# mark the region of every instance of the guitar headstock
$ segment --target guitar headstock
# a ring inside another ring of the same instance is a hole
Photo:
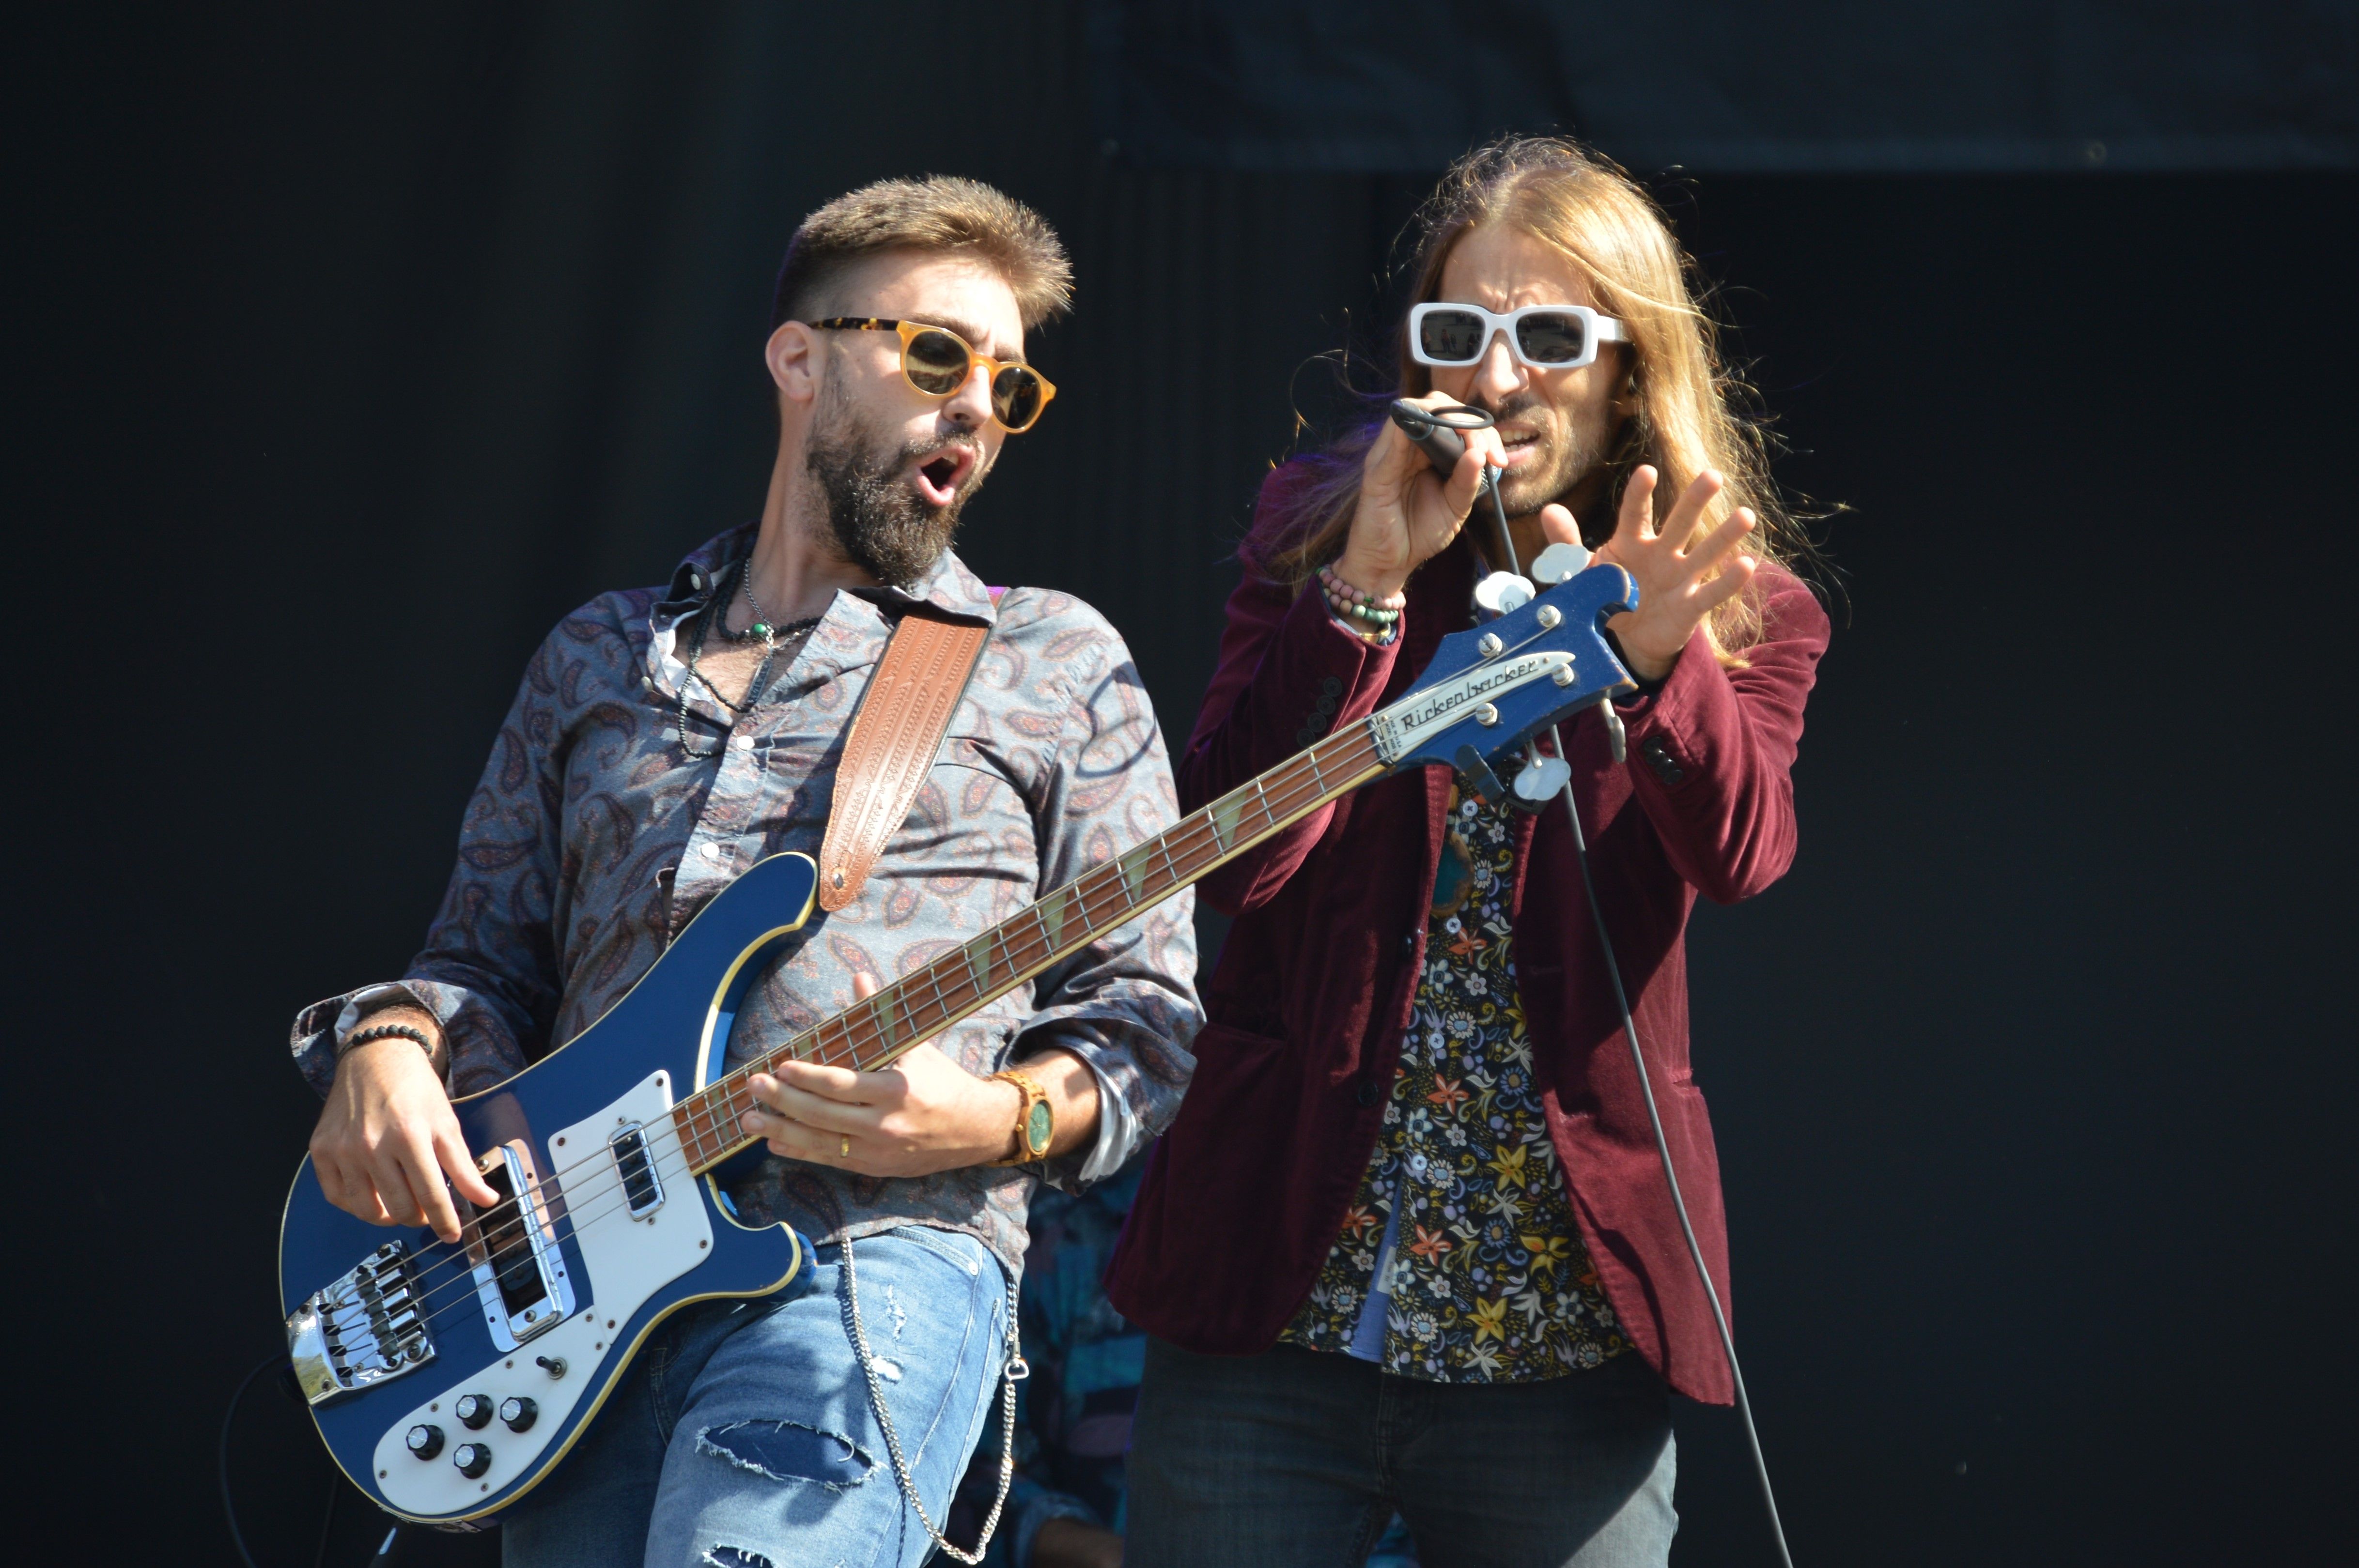
[[[1426,669],[1403,697],[1370,719],[1380,756],[1394,771],[1428,764],[1458,765],[1461,749],[1471,746],[1485,761],[1521,744],[1539,730],[1634,683],[1601,634],[1606,617],[1636,607],[1636,586],[1620,567],[1597,564],[1487,623],[1444,638]]]

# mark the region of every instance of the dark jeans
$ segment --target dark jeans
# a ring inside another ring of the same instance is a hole
[[[1673,1504],[1675,1454],[1666,1386],[1636,1354],[1626,1353],[1599,1368],[1527,1384],[1439,1384],[1394,1376],[1346,1356],[1281,1346],[1254,1357],[1202,1357],[1150,1338],[1130,1454],[1126,1568],[1346,1568],[1360,1563],[1397,1508],[1415,1539],[1424,1568],[1662,1568],[1678,1524]]]

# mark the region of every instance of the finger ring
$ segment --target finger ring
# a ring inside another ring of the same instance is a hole
[[[848,1135],[840,1138],[840,1157],[848,1157],[850,1152],[850,1144]]]

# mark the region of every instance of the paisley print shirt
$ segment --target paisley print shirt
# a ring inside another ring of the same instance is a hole
[[[1339,1237],[1307,1300],[1280,1337],[1308,1347],[1361,1355],[1396,1374],[1444,1382],[1532,1381],[1596,1366],[1627,1347],[1581,1240],[1545,1119],[1515,975],[1508,911],[1514,864],[1512,808],[1453,795],[1428,933],[1427,957],[1377,1146]]]
[[[424,946],[401,981],[347,991],[302,1010],[291,1032],[296,1062],[322,1093],[333,1080],[333,1040],[373,1007],[411,1000],[440,1019],[449,1035],[454,1095],[487,1089],[582,1031],[631,988],[704,903],[756,860],[789,849],[818,855],[845,731],[902,604],[915,598],[995,626],[929,781],[854,903],[812,920],[744,1003],[730,1046],[731,1065],[762,1054],[855,1000],[855,979],[895,979],[1178,819],[1165,746],[1131,657],[1113,627],[1084,602],[1048,590],[1014,589],[998,600],[949,552],[911,589],[841,593],[791,657],[776,661],[746,713],[735,717],[687,677],[682,633],[753,544],[750,524],[713,539],[683,560],[669,588],[604,594],[563,620],[535,654],[463,819],[457,866]],[[1102,1130],[1095,1147],[1038,1167],[969,1169],[882,1180],[770,1157],[731,1194],[746,1223],[786,1221],[821,1241],[919,1222],[974,1234],[1017,1272],[1036,1172],[1068,1188],[1114,1172],[1176,1115],[1198,1026],[1190,894],[1179,894],[936,1040],[955,1061],[984,1076],[1054,1044],[1080,1054],[1099,1079]]]

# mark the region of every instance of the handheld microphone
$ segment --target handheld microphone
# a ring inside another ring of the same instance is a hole
[[[1484,409],[1464,406],[1429,409],[1407,399],[1392,400],[1389,417],[1433,463],[1438,477],[1446,480],[1467,450],[1462,432],[1495,427],[1495,417]],[[1497,492],[1498,470],[1485,467],[1480,489],[1488,492],[1503,553],[1501,557],[1510,573],[1520,572],[1504,507]],[[1527,601],[1532,592],[1529,582],[1523,582],[1523,597]]]
[[[1467,448],[1460,431],[1492,427],[1495,417],[1483,409],[1468,406],[1430,409],[1405,399],[1395,399],[1390,406],[1390,417],[1445,477],[1456,465]]]

